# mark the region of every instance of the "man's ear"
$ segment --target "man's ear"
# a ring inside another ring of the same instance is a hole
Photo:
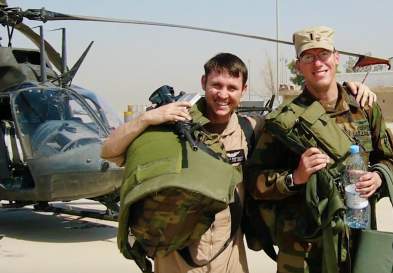
[[[340,55],[336,50],[334,53],[334,56],[336,65],[339,65]]]
[[[206,76],[204,75],[202,75],[201,80],[201,85],[203,90],[206,91]]]
[[[241,95],[242,97],[247,90],[248,88],[248,85],[246,84],[244,84],[243,89]]]

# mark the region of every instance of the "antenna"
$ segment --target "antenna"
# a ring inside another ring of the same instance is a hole
[[[361,83],[364,84],[370,72],[371,71],[367,71],[367,73],[366,73],[364,78]]]
[[[44,30],[42,25],[38,26],[39,30],[40,28],[40,66],[41,78],[41,82],[44,83],[47,81],[46,64],[46,56],[44,34]],[[36,28],[38,28],[37,27],[33,27]]]
[[[61,71],[60,71],[62,76],[68,71],[67,62],[67,55],[66,38],[66,28],[62,27],[64,28],[59,28],[51,30],[54,31],[61,30],[62,32],[62,47],[61,64]],[[61,79],[63,78],[61,77],[60,77]]]
[[[66,72],[67,68],[67,56],[66,39],[66,30],[65,28],[61,28],[62,32],[62,70],[61,72],[62,74]]]

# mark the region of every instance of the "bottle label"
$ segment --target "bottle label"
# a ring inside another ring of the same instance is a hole
[[[360,197],[358,192],[356,192],[356,186],[355,184],[352,184],[345,186],[345,196],[346,206],[353,209],[360,209],[364,208],[368,206],[368,199]]]

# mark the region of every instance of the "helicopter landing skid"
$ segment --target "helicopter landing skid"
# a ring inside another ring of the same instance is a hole
[[[84,209],[73,209],[75,208],[70,209],[57,207],[47,204],[38,204],[34,205],[34,211],[48,212],[52,212],[56,214],[65,214],[91,218],[104,220],[111,221],[118,221],[118,214],[110,212],[110,210],[108,210],[104,213],[100,212],[96,210]]]

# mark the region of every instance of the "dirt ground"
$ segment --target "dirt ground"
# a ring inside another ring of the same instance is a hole
[[[61,214],[56,215],[52,213],[36,212],[28,208],[20,209],[0,209],[0,233],[4,236],[0,241],[0,273],[90,273],[106,273],[110,272],[121,273],[135,273],[140,272],[133,262],[124,258],[117,249],[116,240],[116,234],[117,230],[115,222],[106,221]],[[275,265],[266,255],[260,252],[247,251],[250,273],[275,273]],[[392,208],[386,199],[380,202],[378,211],[380,229],[389,231],[393,231],[393,225]],[[72,201],[72,206],[79,206],[96,209],[101,207],[95,203],[85,200]]]

